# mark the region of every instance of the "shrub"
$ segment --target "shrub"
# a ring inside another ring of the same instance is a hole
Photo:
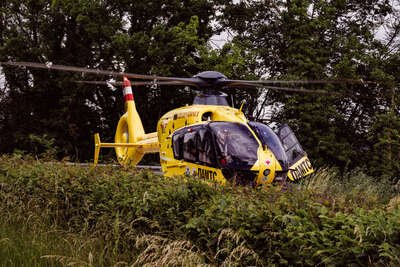
[[[62,229],[67,233],[96,239],[97,248],[102,259],[97,261],[97,265],[110,265],[117,262],[137,265],[152,264],[173,266],[213,265],[239,266],[248,265],[262,266],[274,264],[313,265],[381,264],[400,265],[400,209],[393,201],[396,196],[387,192],[389,185],[380,185],[360,172],[343,177],[331,170],[320,171],[300,185],[294,185],[284,189],[273,187],[263,190],[241,187],[209,185],[193,177],[164,178],[145,171],[140,172],[112,167],[85,168],[60,164],[49,164],[18,157],[2,156],[0,160],[0,211],[2,215],[11,214],[9,223],[28,224],[32,227]],[[59,259],[66,259],[69,255],[59,255]],[[88,260],[86,252],[80,260]]]

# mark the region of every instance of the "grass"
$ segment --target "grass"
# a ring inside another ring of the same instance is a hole
[[[79,266],[84,266],[105,265],[101,258],[96,257],[96,253],[101,253],[101,248],[104,244],[99,238],[93,238],[63,230],[48,223],[42,218],[33,218],[32,215],[26,217],[22,214],[15,212],[9,212],[7,215],[2,212],[0,222],[0,266],[68,266],[74,265]]]
[[[200,266],[215,266],[324,265],[400,265],[400,222],[399,194],[392,185],[367,176],[360,171],[343,175],[333,170],[321,170],[301,184],[284,189],[273,187],[263,190],[241,187],[210,185],[191,177],[171,179],[143,172],[107,167],[92,169],[60,164],[48,164],[14,155],[0,157],[0,266]]]
[[[0,226],[0,230],[1,234],[0,239],[0,266],[52,266],[45,260],[40,257],[50,252],[49,246],[57,243],[49,237],[43,234],[39,236],[23,228],[23,225],[15,225],[2,222]]]

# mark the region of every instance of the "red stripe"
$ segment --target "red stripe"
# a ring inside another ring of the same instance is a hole
[[[126,78],[128,77],[124,77],[123,80],[123,87],[130,87],[131,85],[130,81],[128,81],[130,80]]]
[[[124,96],[124,100],[127,101],[133,101],[134,99],[133,94],[128,94]]]

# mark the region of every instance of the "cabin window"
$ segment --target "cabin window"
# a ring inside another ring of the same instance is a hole
[[[201,126],[193,127],[186,127],[174,133],[172,140],[172,145],[175,159],[184,160],[186,161],[208,166],[217,166],[216,159],[215,151],[213,143],[213,138],[212,134],[210,130],[205,124]]]
[[[198,159],[199,163],[205,165],[211,166],[215,166],[216,164],[216,160],[215,153],[212,140],[212,136],[210,131],[204,127],[204,128],[199,129],[198,134],[197,142],[198,154],[199,152]]]
[[[179,160],[183,159],[183,141],[184,135],[182,132],[178,132],[173,136],[172,140],[173,146],[172,145],[175,159],[179,159]]]
[[[189,132],[185,133],[183,140],[183,159],[191,162],[196,162],[198,158],[198,150],[196,146],[197,138],[197,134],[194,130],[193,132]]]

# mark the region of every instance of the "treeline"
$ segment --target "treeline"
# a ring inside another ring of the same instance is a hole
[[[353,0],[319,1],[315,0],[275,1],[190,0],[186,1],[79,1],[57,0],[22,1],[6,0],[0,3],[0,60],[47,62],[137,73],[188,77],[204,70],[218,70],[232,78],[257,78],[262,75],[272,79],[352,79],[376,82],[318,85],[311,85],[308,89],[324,89],[333,93],[328,95],[279,93],[274,91],[233,91],[235,105],[247,98],[247,114],[271,122],[287,122],[293,127],[316,166],[329,165],[337,166],[344,170],[365,166],[369,173],[377,177],[385,176],[396,181],[400,168],[400,129],[399,106],[400,53],[399,48],[400,18],[398,7],[387,0],[361,2]],[[0,152],[9,152],[18,149],[39,155],[45,153],[75,160],[89,160],[92,156],[92,133],[99,132],[109,140],[113,137],[115,125],[124,108],[120,90],[77,84],[77,80],[102,80],[106,78],[49,71],[20,69],[3,67],[5,82],[1,84],[0,99]],[[194,93],[182,88],[158,88],[135,88],[137,106],[147,131],[154,131],[157,120],[164,112],[191,102]],[[215,36],[224,31],[231,39],[219,48],[215,46]],[[268,107],[260,111],[261,102]]]

